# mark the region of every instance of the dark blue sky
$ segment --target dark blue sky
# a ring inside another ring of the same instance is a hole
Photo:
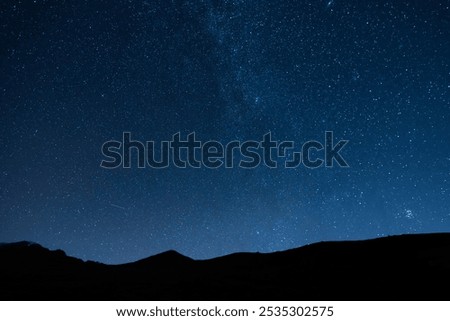
[[[0,141],[0,241],[32,240],[51,248],[61,248],[71,256],[111,263],[127,262],[172,248],[194,258],[207,258],[238,251],[275,251],[324,240],[365,239],[389,234],[450,231],[450,1],[383,1],[379,0],[289,1],[184,1],[180,0],[142,1],[4,1],[0,2]],[[300,144],[311,139],[321,140],[326,130],[333,131],[336,139],[348,139],[344,154],[350,168],[308,168],[205,169],[101,169],[101,145],[109,139],[120,140],[124,131],[130,131],[136,140],[169,140],[173,134],[196,132],[198,139],[223,141],[251,139],[258,140],[270,130],[276,140],[293,140]]]

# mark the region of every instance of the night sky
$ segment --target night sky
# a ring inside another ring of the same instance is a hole
[[[319,241],[361,239],[397,234],[450,231],[450,1],[356,0],[273,1],[215,0],[78,1],[6,0],[0,2],[0,143],[0,242],[32,240],[52,249],[59,248],[76,257],[110,263],[123,263],[172,249],[194,258],[204,259],[239,251],[266,252],[287,249]],[[322,141],[325,131],[333,131],[336,140],[350,140],[342,153],[350,167],[274,169],[261,165],[254,169],[231,168],[202,169],[101,168],[103,142],[120,139],[126,130],[137,140],[168,140],[179,131],[183,137],[192,132],[203,141],[259,140],[270,131],[275,140],[292,140],[299,144],[312,139]]]

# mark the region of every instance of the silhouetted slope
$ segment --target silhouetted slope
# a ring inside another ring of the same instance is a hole
[[[256,253],[238,253],[209,260],[197,261],[184,256],[174,251],[165,252],[136,262],[119,265],[107,265],[91,262],[86,262],[66,256],[63,251],[51,251],[33,243],[25,242],[0,245],[0,273],[2,280],[0,299],[28,300],[205,300],[363,300],[449,300],[450,274],[450,233],[407,235],[382,238],[366,241],[322,242],[287,251],[264,254]]]

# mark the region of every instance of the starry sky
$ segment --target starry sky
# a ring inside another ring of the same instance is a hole
[[[59,248],[76,257],[108,263],[123,263],[172,249],[194,258],[204,259],[239,251],[266,252],[287,249],[319,241],[361,239],[395,234],[450,231],[450,1],[389,0],[290,0],[276,1],[224,0],[67,1],[53,0],[5,0],[0,2],[0,242],[31,240],[53,249]],[[350,168],[269,168],[241,169],[119,168],[111,170],[100,168],[102,144],[110,139],[120,140],[124,131],[131,131],[133,139],[162,141],[179,132],[184,136],[193,131],[201,141],[259,140],[269,130],[275,140],[292,140],[299,144],[311,139],[322,140],[325,131],[333,131],[336,139],[350,140],[342,153]]]

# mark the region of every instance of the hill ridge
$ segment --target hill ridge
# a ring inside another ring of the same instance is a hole
[[[51,251],[39,245],[29,246],[29,242],[17,242],[15,246],[0,246],[0,273],[4,278],[0,299],[7,300],[226,300],[426,300],[449,300],[450,296],[446,290],[450,285],[450,233],[396,235],[368,240],[319,242],[288,250],[269,253],[235,253],[206,260],[194,260],[173,250],[166,251],[137,261],[118,265],[109,265],[90,261],[86,262],[66,255],[62,250]]]

